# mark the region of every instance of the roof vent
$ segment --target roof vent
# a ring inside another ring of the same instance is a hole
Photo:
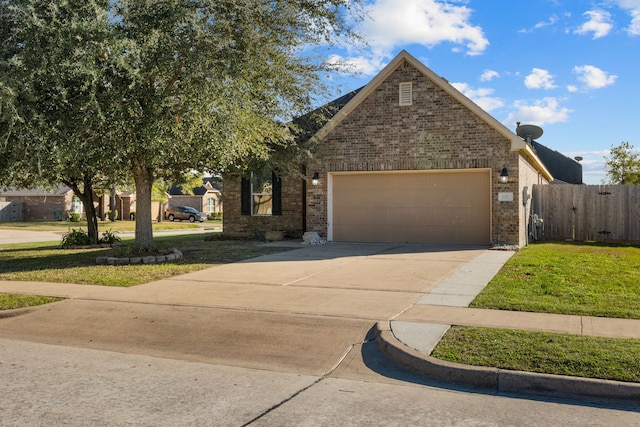
[[[399,86],[399,106],[412,106],[412,82],[402,82]]]

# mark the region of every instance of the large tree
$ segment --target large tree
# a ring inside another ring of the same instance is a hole
[[[640,153],[634,150],[634,146],[627,142],[623,142],[619,145],[611,148],[609,157],[605,157],[605,169],[610,183],[617,184],[640,185]]]
[[[122,123],[121,144],[127,166],[135,180],[138,205],[136,219],[136,243],[142,246],[152,244],[150,201],[153,180],[160,178],[170,179],[172,175],[191,169],[218,172],[249,156],[266,158],[271,147],[291,142],[290,130],[280,122],[306,109],[321,87],[319,73],[325,66],[302,54],[303,49],[310,45],[329,42],[334,36],[347,33],[345,12],[357,2],[348,0],[282,1],[250,0],[121,0],[114,2],[114,29],[119,43],[117,87],[122,94],[117,122]]]
[[[70,187],[83,204],[87,219],[88,234],[94,242],[98,237],[98,224],[94,200],[94,190],[115,181],[118,174],[117,150],[109,144],[107,119],[102,109],[114,95],[105,76],[109,64],[105,55],[109,50],[111,22],[107,13],[109,0],[5,0],[0,5],[0,20],[3,38],[0,42],[0,89],[3,93],[0,110],[0,158],[0,184],[28,187],[37,185],[49,187],[63,183]]]
[[[286,146],[292,142],[291,128],[282,124],[307,109],[322,88],[320,76],[327,66],[311,54],[305,54],[310,46],[330,43],[338,37],[353,37],[348,25],[358,14],[354,9],[362,0],[91,0],[81,3],[77,0],[4,0],[4,5],[29,6],[28,13],[62,7],[95,10],[98,20],[91,13],[85,21],[95,23],[96,40],[84,33],[85,19],[58,22],[51,27],[32,25],[33,37],[51,33],[60,35],[64,49],[52,42],[56,56],[48,55],[48,46],[38,47],[45,60],[31,64],[35,74],[26,74],[26,86],[38,85],[39,79],[50,73],[50,78],[44,80],[42,97],[54,110],[61,107],[65,114],[82,118],[81,122],[62,121],[53,135],[38,126],[34,146],[39,150],[59,137],[64,138],[67,148],[59,151],[65,160],[72,144],[84,144],[81,152],[91,154],[92,158],[71,157],[72,163],[91,164],[90,176],[95,177],[98,171],[109,178],[124,169],[134,180],[136,188],[136,246],[148,246],[153,243],[151,212],[152,186],[156,179],[170,180],[192,170],[221,172],[248,158],[267,158],[274,147]],[[74,103],[63,90],[70,79],[90,95],[86,102]],[[29,45],[21,42],[10,56],[15,62]],[[29,117],[21,116],[26,129],[32,131]],[[28,105],[40,113],[41,108],[28,98]],[[71,67],[59,68],[54,64],[67,64]],[[47,88],[53,92],[49,98],[45,97]],[[21,141],[33,138],[22,134]],[[12,23],[20,27],[22,20]]]

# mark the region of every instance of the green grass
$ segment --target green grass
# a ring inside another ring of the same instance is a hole
[[[251,241],[229,240],[217,240],[205,241],[205,236],[215,236],[215,233],[205,234],[157,237],[153,239],[157,248],[178,248],[185,257],[176,261],[158,264],[111,266],[107,265],[96,265],[96,257],[100,256],[121,255],[121,250],[111,249],[60,249],[59,245],[48,243],[33,243],[4,245],[4,249],[0,252],[0,280],[25,281],[41,281],[80,284],[129,287],[206,268],[216,265],[233,262],[269,253],[280,252],[288,249],[263,246]],[[129,245],[134,241],[125,239],[122,244]]]
[[[632,246],[610,245],[591,243],[555,243],[545,242],[531,245],[522,249],[511,258],[477,298],[472,302],[471,307],[494,309],[640,319],[640,248]],[[456,326],[450,329],[432,352],[432,356],[445,360],[471,365],[495,367],[506,369],[635,382],[640,382],[640,340],[606,338],[527,331]]]
[[[43,296],[24,295],[10,294],[0,293],[0,310],[7,310],[19,308],[35,306],[57,301],[62,300],[62,298],[47,297]]]
[[[36,221],[32,222],[0,222],[0,229],[13,229],[35,231],[62,232],[67,232],[73,229],[87,229],[86,221],[75,222],[61,221]],[[155,222],[152,225],[154,230],[158,231],[165,230],[196,229],[203,225],[206,227],[213,227],[222,225],[221,220],[210,220],[199,225],[185,221],[181,221],[169,222],[171,221]],[[111,230],[115,232],[131,232],[135,231],[135,221],[117,221],[113,222],[107,221],[99,221],[98,228],[100,232]]]
[[[619,246],[590,243],[537,243],[524,248],[514,255],[474,301],[470,307],[480,308],[523,311],[640,319],[640,248],[633,246]]]
[[[445,335],[433,351],[432,356],[445,360],[470,365],[495,367],[504,369],[634,382],[640,382],[640,340],[632,339],[617,339],[514,330],[454,326]]]

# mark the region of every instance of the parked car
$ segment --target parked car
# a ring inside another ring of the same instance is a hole
[[[192,207],[184,206],[180,206],[176,207],[172,207],[168,208],[165,214],[166,218],[171,221],[178,220],[188,220],[191,222],[195,222],[196,220],[200,222],[204,222],[207,218],[206,214],[198,211]]]

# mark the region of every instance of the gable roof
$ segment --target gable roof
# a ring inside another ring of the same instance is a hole
[[[466,107],[511,142],[511,151],[517,151],[526,156],[536,168],[547,180],[552,181],[553,177],[531,146],[500,122],[456,89],[446,80],[435,73],[407,52],[403,50],[379,73],[364,87],[345,96],[349,100],[311,136],[320,140],[338,125],[385,80],[405,61],[415,68],[436,85]]]
[[[206,194],[209,192],[221,192],[221,186],[218,178],[212,177],[204,177],[203,180],[203,185],[196,187],[192,189],[193,195],[197,196],[201,196]],[[182,186],[172,185],[168,191],[169,196],[187,195],[183,191]]]
[[[294,124],[298,127],[299,134],[296,136],[303,141],[308,139],[313,136],[360,92],[365,87],[361,87],[344,95],[305,114],[292,120]]]
[[[50,189],[45,189],[41,187],[37,187],[29,189],[16,188],[12,187],[4,188],[0,188],[0,196],[24,196],[37,196],[41,197],[48,196],[62,196],[72,191],[69,187],[63,184],[59,184],[56,188]]]

